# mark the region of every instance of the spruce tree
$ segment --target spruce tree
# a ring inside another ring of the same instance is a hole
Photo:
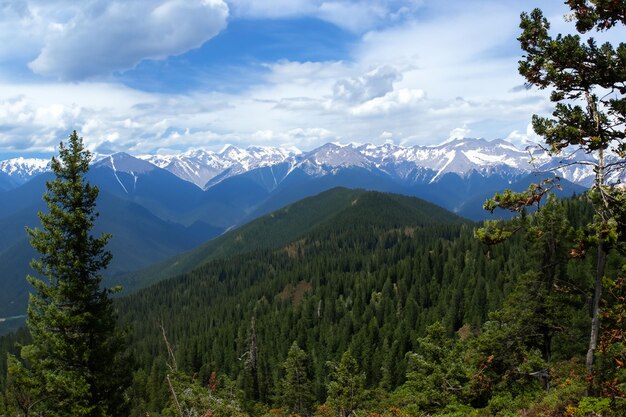
[[[348,417],[357,411],[363,404],[366,398],[365,383],[365,373],[361,371],[357,362],[350,350],[344,352],[338,365],[334,366],[332,370],[327,388],[328,395],[327,402],[337,413],[341,417]]]
[[[298,345],[295,340],[288,352],[287,357],[283,365],[285,373],[281,383],[281,400],[282,404],[289,411],[290,415],[309,416],[313,406],[314,398],[312,386],[307,370],[307,355]]]
[[[98,188],[89,184],[85,179],[91,156],[74,130],[66,144],[60,143],[59,158],[53,156],[51,166],[56,178],[47,183],[43,198],[50,212],[39,214],[41,228],[27,229],[32,245],[40,254],[40,258],[32,261],[31,266],[44,279],[28,276],[28,280],[35,290],[29,298],[27,326],[32,337],[32,343],[21,348],[21,356],[27,366],[13,362],[16,383],[27,381],[35,386],[21,387],[37,394],[36,406],[43,414],[53,416],[115,416],[124,414],[124,393],[129,379],[123,375],[130,373],[124,365],[123,343],[120,334],[116,329],[116,316],[110,296],[112,290],[101,288],[101,270],[108,266],[112,254],[104,249],[111,235],[103,234],[96,238],[90,233],[98,214],[95,210]]]

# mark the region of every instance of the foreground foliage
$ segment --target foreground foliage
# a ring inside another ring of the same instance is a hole
[[[59,158],[53,158],[51,167],[57,179],[47,183],[47,190],[43,197],[50,212],[40,214],[42,229],[27,229],[33,247],[40,253],[40,259],[31,262],[33,269],[45,279],[29,276],[28,280],[35,290],[30,296],[27,322],[31,343],[21,347],[21,361],[11,354],[8,358],[8,401],[24,415],[77,416],[95,416],[124,415],[125,408],[124,388],[129,379],[125,374],[122,354],[123,344],[116,330],[116,318],[109,290],[100,288],[101,276],[98,272],[109,264],[111,256],[104,248],[110,236],[93,237],[90,233],[97,215],[95,208],[98,189],[85,182],[85,175],[89,168],[90,154],[84,150],[82,141],[74,131],[67,144],[61,143]]]

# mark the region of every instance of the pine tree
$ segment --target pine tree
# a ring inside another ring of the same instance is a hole
[[[43,198],[49,209],[49,213],[39,213],[42,228],[27,229],[32,245],[40,254],[40,258],[31,262],[33,269],[45,278],[27,277],[29,282],[35,289],[29,300],[27,325],[32,337],[32,343],[21,348],[21,356],[29,368],[16,361],[12,363],[16,383],[27,381],[29,385],[36,381],[34,387],[23,387],[38,394],[37,408],[52,416],[115,416],[124,414],[124,393],[129,381],[130,373],[124,363],[125,357],[122,351],[124,344],[116,326],[116,316],[110,296],[112,290],[102,288],[100,271],[109,264],[112,255],[104,249],[111,235],[92,236],[90,232],[98,215],[95,211],[98,188],[89,184],[85,179],[91,157],[75,130],[70,136],[67,145],[61,142],[58,157],[53,157],[51,166],[56,178],[48,182]]]
[[[298,345],[295,340],[288,352],[287,357],[283,365],[285,373],[281,383],[281,401],[283,406],[286,407],[290,414],[294,414],[302,416],[308,416],[311,412],[314,400],[312,385],[307,370],[307,355]]]
[[[348,349],[342,356],[339,364],[335,366],[331,373],[331,380],[327,386],[328,396],[327,401],[330,406],[337,411],[340,417],[347,417],[351,415],[362,406],[366,396],[365,385],[365,373],[361,371],[356,360]]]
[[[626,157],[626,132],[623,127],[626,120],[626,43],[621,43],[615,47],[607,42],[599,46],[592,36],[583,41],[579,35],[549,35],[550,24],[538,8],[530,13],[522,13],[520,27],[523,31],[518,39],[525,54],[519,64],[519,73],[526,78],[528,86],[552,89],[550,99],[556,104],[552,118],[534,115],[532,121],[534,131],[545,139],[546,149],[551,155],[571,156],[575,152],[594,154],[596,163],[587,159],[581,162],[571,162],[566,165],[579,164],[592,166],[596,175],[590,196],[593,202],[596,216],[585,235],[581,235],[579,248],[575,253],[582,255],[594,244],[597,248],[597,262],[592,309],[592,320],[586,364],[589,372],[593,370],[593,360],[598,340],[601,294],[607,254],[619,238],[620,226],[616,216],[616,210],[620,205],[616,200],[621,191],[607,181],[609,173],[625,168],[624,160],[610,161],[607,157],[610,151],[622,158]],[[568,0],[568,4],[572,10],[578,31],[582,33],[592,30],[606,30],[620,23],[625,24],[626,5],[622,2],[575,0]],[[526,195],[516,193],[500,196],[485,205],[491,211],[497,206],[510,206],[517,204],[520,209],[525,205],[531,205],[544,194],[531,189]]]
[[[456,371],[456,367],[450,361],[454,340],[450,338],[441,322],[436,322],[426,328],[426,336],[418,339],[418,349],[416,353],[408,353],[409,366],[405,383],[394,393],[399,403],[417,407],[421,411],[431,411],[445,407],[448,403],[451,395],[449,388],[455,389],[456,381],[453,375]]]

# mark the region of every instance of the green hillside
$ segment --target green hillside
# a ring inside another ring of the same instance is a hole
[[[375,387],[382,383],[390,390],[402,384],[407,370],[406,353],[416,348],[418,339],[428,324],[441,320],[449,333],[466,324],[478,329],[490,311],[496,309],[525,265],[532,264],[519,239],[488,251],[473,238],[473,225],[444,210],[416,199],[378,193],[337,189],[288,207],[225,236],[220,240],[233,252],[242,251],[256,239],[266,235],[274,246],[291,238],[290,242],[273,249],[265,248],[212,260],[200,267],[173,279],[165,280],[119,301],[122,322],[131,329],[132,345],[141,371],[136,376],[137,388],[145,401],[138,408],[158,411],[163,405],[162,381],[166,372],[164,343],[158,326],[163,323],[175,347],[180,368],[206,382],[212,371],[237,379],[246,378],[240,359],[248,347],[250,322],[255,316],[259,367],[259,392],[248,392],[250,399],[270,403],[281,375],[281,364],[294,340],[310,354],[316,397],[323,401],[328,370],[325,362],[335,360],[349,348],[365,371],[368,386]],[[315,212],[316,219],[306,219]]]
[[[121,324],[127,329],[133,359],[132,416],[175,415],[166,376],[171,375],[161,328],[165,329],[175,354],[182,391],[217,385],[219,396],[242,406],[248,415],[259,416],[280,405],[286,355],[294,342],[307,353],[306,367],[316,404],[328,403],[332,365],[348,350],[363,373],[364,409],[379,412],[401,408],[404,413],[417,405],[428,410],[431,396],[440,391],[441,369],[450,370],[451,389],[463,389],[453,397],[467,407],[486,410],[482,415],[494,415],[502,395],[516,395],[523,402],[543,398],[539,382],[514,374],[528,360],[523,346],[540,346],[530,330],[536,317],[525,281],[544,261],[537,239],[520,234],[497,246],[485,247],[474,236],[475,225],[421,200],[382,193],[336,189],[285,208],[227,234],[196,251],[201,266],[138,291],[117,301]],[[552,355],[558,370],[579,369],[577,359],[584,355],[588,330],[587,307],[594,260],[561,258],[556,272],[561,286],[572,282],[577,292],[559,294],[559,328],[553,339]],[[589,206],[581,199],[560,202],[556,219],[568,219],[573,227],[589,220]],[[8,350],[22,335],[0,338],[0,348]],[[253,338],[255,342],[255,371],[247,365]],[[570,395],[579,396],[584,383],[577,379]],[[621,264],[620,258],[609,261],[611,275]],[[434,355],[422,370],[419,360],[425,354]],[[497,359],[485,373],[482,367],[491,355]],[[434,390],[426,398],[423,389]]]
[[[397,195],[342,188],[335,188],[313,197],[306,198],[260,218],[201,245],[189,252],[177,256],[126,277],[121,282],[127,293],[163,279],[190,271],[212,260],[261,249],[275,248],[290,242],[318,227],[340,225],[344,227],[369,224],[373,227],[389,228],[398,225],[424,225],[434,223],[463,223],[463,219],[435,205],[416,198]]]

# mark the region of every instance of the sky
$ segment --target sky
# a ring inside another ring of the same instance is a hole
[[[175,0],[0,0],[0,159],[51,155],[75,128],[90,150],[101,153],[124,151],[133,154],[176,153],[196,149],[221,150],[227,143],[242,147],[253,145],[294,146],[305,151],[328,142],[393,143],[400,145],[434,145],[454,138],[471,137],[509,140],[519,145],[536,138],[529,124],[533,114],[549,114],[551,106],[544,91],[526,89],[516,67],[522,53],[516,40],[520,13],[541,6],[556,32],[572,30],[562,17],[569,10],[558,0],[541,0]]]

